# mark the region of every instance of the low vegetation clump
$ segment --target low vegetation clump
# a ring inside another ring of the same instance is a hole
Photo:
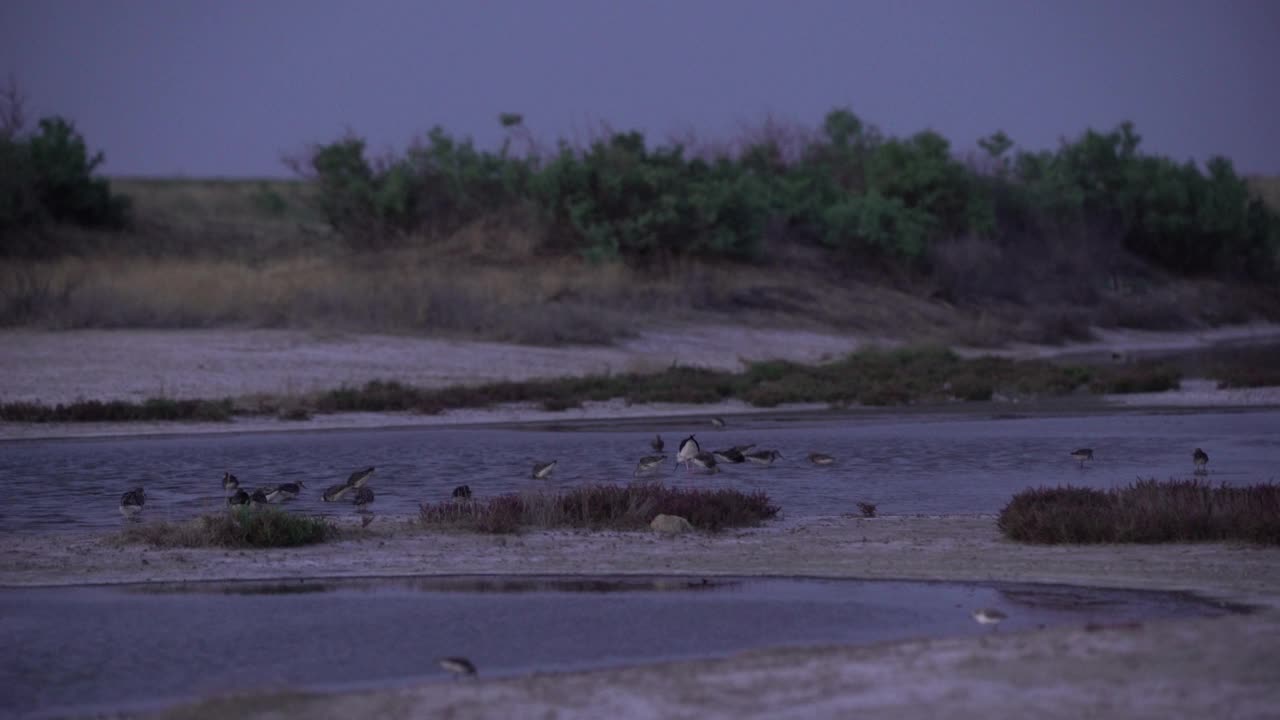
[[[626,485],[598,484],[556,492],[509,494],[459,503],[453,501],[421,505],[420,516],[424,525],[465,529],[483,533],[506,534],[528,529],[580,528],[596,530],[644,530],[659,513],[684,517],[696,529],[713,532],[728,528],[756,525],[775,516],[780,511],[764,492],[745,493],[734,489],[690,489],[669,487],[655,483],[633,483]]]
[[[0,403],[0,421],[42,423],[49,422],[109,422],[186,420],[197,421],[230,421],[235,409],[230,399],[217,400],[152,398],[139,403],[130,401],[81,401],[65,404],[46,405],[26,402]]]
[[[832,363],[807,365],[786,361],[753,362],[743,373],[678,366],[655,373],[626,373],[516,382],[509,381],[426,389],[394,381],[372,381],[358,387],[345,387],[308,396],[256,396],[239,401],[150,399],[142,403],[86,401],[50,406],[25,402],[0,404],[0,420],[22,422],[189,420],[222,421],[237,415],[270,415],[286,420],[304,421],[316,413],[357,412],[412,412],[434,415],[450,409],[484,408],[511,403],[530,403],[550,412],[576,408],[589,401],[622,400],[628,404],[665,403],[709,404],[736,398],[757,407],[773,407],[786,403],[824,403],[835,408],[852,405],[884,406],[961,401],[990,401],[998,396],[1026,398],[1064,396],[1085,388],[1097,393],[1154,392],[1178,387],[1180,372],[1167,366],[1146,363],[1104,367],[1067,366],[1040,360],[1015,360],[993,357],[965,359],[946,349],[925,347],[890,350],[864,350]]]
[[[1280,485],[1273,483],[1236,487],[1224,484],[1217,486],[1198,480],[1170,481],[1140,480],[1129,486],[1107,490],[1067,486],[1026,490],[1015,495],[998,516],[998,528],[1012,540],[1040,544],[1141,543],[1212,541],[1242,541],[1266,544],[1280,544]]]
[[[324,518],[298,515],[273,508],[242,507],[208,514],[186,521],[166,521],[148,522],[127,528],[116,537],[118,541],[124,543],[143,543],[162,548],[181,547],[189,548],[212,547],[239,548],[259,548],[290,547],[321,543],[336,537],[338,530]]]

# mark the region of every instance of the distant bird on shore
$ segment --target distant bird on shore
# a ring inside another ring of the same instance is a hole
[[[253,506],[265,505],[270,502],[265,491],[262,489],[255,489],[250,496],[250,505]]]
[[[742,452],[735,448],[730,448],[723,450],[717,450],[712,452],[715,459],[719,462],[734,464],[739,464],[745,462],[745,458]]]
[[[808,455],[808,459],[812,464],[823,466],[834,464],[834,458],[831,456],[826,454],[813,452]]]
[[[366,487],[360,487],[355,489],[353,501],[357,511],[367,511],[369,505],[373,503],[375,499],[374,491],[370,488]]]
[[[127,518],[132,518],[142,511],[145,504],[145,495],[143,487],[138,487],[124,493],[121,498],[119,506],[120,512]]]
[[[1093,450],[1090,448],[1079,448],[1070,453],[1071,458],[1079,462],[1080,467],[1083,468],[1086,461],[1093,461]]]
[[[722,429],[727,425],[724,419],[720,417],[712,417],[710,423],[711,421],[712,426],[718,429]]]
[[[249,493],[242,489],[238,489],[227,498],[227,504],[232,507],[249,505],[250,497]]]
[[[651,448],[658,453],[664,452],[663,451],[665,444],[661,436],[656,434],[653,440],[650,441]]]
[[[531,476],[535,479],[544,479],[550,476],[557,464],[557,459],[552,461],[543,463],[534,463]]]
[[[984,608],[973,611],[971,615],[975,621],[982,625],[989,625],[998,626],[998,624],[1007,618],[1007,615],[1001,611],[989,608]]]
[[[633,474],[638,475],[642,473],[647,473],[653,471],[661,466],[665,459],[665,455],[654,455],[641,457]]]
[[[691,435],[680,442],[675,462],[677,466],[684,464],[687,469],[691,469],[689,463],[701,450],[699,445],[696,440],[694,435]]]
[[[363,487],[368,481],[375,471],[375,467],[371,466],[351,473],[346,482],[348,486],[355,488]]]
[[[459,657],[455,656],[442,658],[437,661],[440,667],[458,677],[472,677],[476,676],[478,671],[473,663],[465,657]]]
[[[322,496],[323,502],[336,502],[342,499],[344,495],[354,489],[352,485],[344,483],[337,485],[331,486],[323,492]]]
[[[1205,451],[1198,447],[1197,447],[1192,454],[1193,462],[1195,466],[1195,472],[1198,474],[1202,474],[1207,472],[1207,464],[1209,461],[1209,457]]]
[[[292,499],[297,497],[303,487],[305,486],[303,481],[299,481],[295,483],[286,483],[278,485],[274,488],[267,491],[266,494],[268,501],[274,503]]]
[[[224,476],[222,480],[222,488],[229,494],[233,493],[239,489],[239,482],[237,477],[229,472],[224,472]]]
[[[469,485],[464,484],[454,488],[451,496],[454,501],[461,501],[470,500],[472,496],[472,491]]]

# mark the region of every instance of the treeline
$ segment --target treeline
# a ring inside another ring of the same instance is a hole
[[[928,269],[944,246],[963,240],[1033,254],[1038,246],[1065,238],[1100,237],[1129,254],[1168,271],[1261,279],[1275,277],[1280,246],[1280,216],[1255,195],[1226,158],[1214,158],[1201,166],[1141,152],[1139,135],[1128,122],[1108,132],[1089,131],[1051,151],[1022,151],[1002,131],[980,141],[980,151],[962,159],[943,136],[928,130],[905,138],[887,137],[846,109],[836,109],[817,130],[759,134],[724,150],[689,148],[676,142],[651,146],[640,132],[613,132],[580,146],[562,140],[552,152],[512,151],[516,140],[530,137],[519,114],[499,116],[509,136],[498,150],[484,150],[437,127],[399,155],[370,158],[364,139],[351,135],[313,146],[291,165],[316,185],[319,208],[328,224],[354,250],[376,250],[415,238],[437,239],[479,220],[513,218],[552,251],[574,252],[593,259],[655,264],[683,257],[761,260],[772,241],[808,241],[844,256]],[[106,181],[95,176],[102,154],[91,154],[71,123],[57,117],[40,120],[35,132],[25,132],[9,118],[0,137],[0,253],[17,253],[16,237],[57,224],[118,228],[129,223],[128,199],[112,194]]]
[[[130,203],[127,197],[111,192],[109,181],[95,175],[104,160],[102,152],[91,153],[84,139],[71,122],[59,116],[41,118],[33,130],[26,127],[22,97],[11,80],[0,92],[0,256],[13,255],[47,254],[56,250],[56,243],[49,234],[54,227],[63,226],[97,229],[123,229],[130,222]]]

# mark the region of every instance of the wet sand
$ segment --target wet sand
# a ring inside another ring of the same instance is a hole
[[[93,535],[0,537],[0,584],[13,585],[457,574],[582,574],[789,575],[830,577],[1018,581],[1188,591],[1213,599],[1260,607],[1254,614],[1207,620],[1147,623],[1137,627],[1073,628],[896,643],[872,647],[761,651],[727,658],[601,671],[462,683],[440,682],[437,670],[425,669],[422,687],[319,695],[284,692],[212,700],[166,712],[169,717],[273,716],[278,717],[516,717],[552,713],[557,717],[812,717],[855,712],[873,717],[1157,717],[1266,717],[1280,696],[1280,548],[1221,544],[1055,547],[1025,546],[1002,540],[991,516],[823,518],[776,522],[762,528],[667,538],[645,533],[536,532],[507,537],[421,531],[408,519],[379,518],[365,533],[352,528],[352,539],[319,547],[262,551],[164,550],[115,545]]]

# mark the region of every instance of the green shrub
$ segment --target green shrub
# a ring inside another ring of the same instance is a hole
[[[20,109],[15,116],[11,107],[0,108],[0,114],[17,118],[0,131],[0,256],[49,254],[58,250],[48,235],[49,227],[60,224],[91,228],[118,229],[126,226],[131,218],[128,198],[112,193],[108,181],[94,175],[105,159],[101,152],[91,154],[83,138],[69,120],[56,116],[40,119],[35,131],[28,133],[20,125]],[[21,101],[11,93],[3,96],[3,102],[10,105]]]
[[[121,543],[143,543],[162,548],[173,547],[197,548],[202,547],[252,548],[292,547],[325,542],[337,536],[337,530],[330,522],[322,518],[298,515],[274,508],[238,507],[201,516],[192,520],[147,522],[127,528],[115,537]]]

